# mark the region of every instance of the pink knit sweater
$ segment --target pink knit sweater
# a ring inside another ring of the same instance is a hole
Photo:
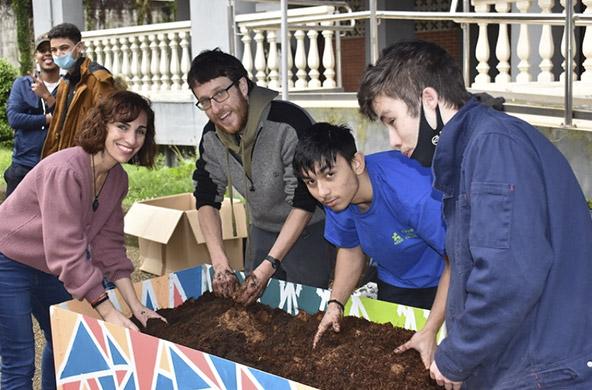
[[[130,276],[134,266],[126,255],[124,244],[122,200],[127,193],[128,185],[127,175],[120,164],[111,169],[99,198],[100,205],[96,211],[92,212],[93,190],[93,175],[90,163],[90,155],[80,147],[72,147],[53,154],[40,162],[24,179],[13,194],[0,205],[0,252],[11,259],[56,276],[63,282],[66,289],[74,298],[92,301],[104,292],[102,282],[104,273],[111,281]],[[87,260],[86,249],[90,247],[91,257]]]

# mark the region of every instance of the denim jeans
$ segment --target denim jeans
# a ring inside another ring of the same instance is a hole
[[[4,173],[4,177],[6,185],[5,197],[8,197],[16,188],[32,168],[12,163],[7,169]]]
[[[17,262],[0,253],[0,337],[1,377],[0,381],[2,390],[15,389],[32,389],[32,381],[35,370],[35,344],[31,314],[35,317],[44,333],[46,343],[42,358],[42,389],[56,389],[49,311],[49,306],[72,299],[70,295],[56,276],[35,269],[31,267]]]

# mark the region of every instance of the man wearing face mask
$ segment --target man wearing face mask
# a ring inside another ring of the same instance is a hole
[[[59,150],[73,146],[75,137],[86,114],[102,97],[110,94],[115,90],[114,81],[110,72],[102,66],[83,55],[84,44],[81,40],[80,29],[71,23],[63,23],[52,28],[48,33],[54,62],[63,70],[67,72],[57,91],[54,113],[54,119],[51,124],[42,152],[42,159]]]
[[[4,177],[7,184],[6,191],[6,196],[10,195],[25,176],[39,161],[43,144],[47,134],[47,130],[52,119],[52,115],[55,98],[56,88],[60,80],[59,69],[53,61],[50,51],[50,42],[46,33],[36,39],[34,56],[36,69],[33,75],[27,75],[16,79],[12,86],[7,105],[7,118],[10,125],[14,130],[14,145],[12,159],[12,163],[4,173]]]

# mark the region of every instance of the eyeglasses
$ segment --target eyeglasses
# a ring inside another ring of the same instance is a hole
[[[203,111],[208,110],[211,106],[211,100],[213,100],[220,104],[229,98],[229,90],[236,84],[238,80],[235,80],[227,87],[215,93],[212,97],[208,98],[204,98],[196,103],[196,107]]]

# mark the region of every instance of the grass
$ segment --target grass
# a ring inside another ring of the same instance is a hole
[[[143,200],[156,197],[193,191],[192,173],[194,169],[195,160],[191,158],[181,160],[177,167],[166,167],[164,163],[164,157],[158,156],[156,167],[152,169],[125,164],[124,168],[128,174],[129,182],[129,189],[128,194],[123,203],[124,210],[128,210],[135,201]],[[2,174],[10,164],[11,158],[11,150],[7,148],[0,148],[0,187],[2,194],[5,187],[5,182]]]
[[[128,174],[129,182],[129,189],[128,194],[123,203],[125,211],[136,201],[148,199],[161,196],[170,195],[193,191],[192,173],[195,167],[193,159],[185,159],[180,161],[177,167],[166,167],[163,162],[163,159],[159,158],[157,165],[153,170],[127,164],[123,166]]]
[[[3,173],[7,168],[10,164],[11,160],[11,155],[12,151],[8,148],[4,147],[0,149],[0,188],[4,189],[6,184],[4,178]]]

